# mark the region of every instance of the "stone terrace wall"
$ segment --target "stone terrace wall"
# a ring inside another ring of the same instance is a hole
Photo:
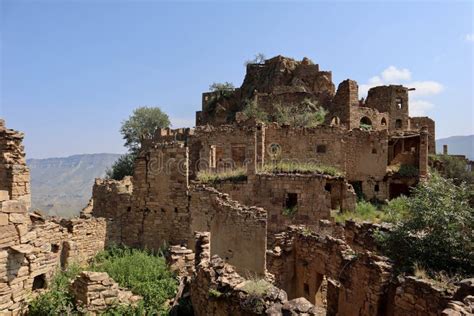
[[[21,201],[25,203],[27,208],[30,206],[30,198],[29,171],[26,165],[24,150],[23,146],[21,143],[25,134],[11,129],[6,129],[4,121],[0,119],[0,203],[9,199]]]

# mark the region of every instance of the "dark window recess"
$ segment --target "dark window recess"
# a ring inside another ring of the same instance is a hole
[[[401,119],[397,119],[395,123],[395,128],[399,129],[402,128],[402,121]]]
[[[166,212],[164,208],[161,208],[161,212],[164,213]]]
[[[176,213],[178,213],[178,208],[176,206],[174,209],[175,214]]]
[[[326,145],[317,145],[316,150],[317,153],[326,153],[327,147],[326,149]]]
[[[372,154],[377,154],[377,149],[376,148],[372,148]]]
[[[57,244],[51,244],[51,251],[54,253],[58,253],[60,249],[60,246]]]
[[[298,203],[298,198],[297,193],[287,193],[287,194],[285,202],[285,207],[290,209],[296,207]]]
[[[128,207],[127,210],[127,212],[131,212],[131,207]]]
[[[380,188],[379,189],[379,184],[376,184],[374,187],[374,191],[377,192],[379,192]]]
[[[35,276],[33,282],[32,289],[33,291],[46,288],[46,278],[45,274],[42,274]]]
[[[304,284],[304,294],[307,296],[309,296],[309,285],[305,283]]]
[[[332,188],[331,184],[330,183],[326,183],[325,186],[325,190],[329,192],[331,192]]]

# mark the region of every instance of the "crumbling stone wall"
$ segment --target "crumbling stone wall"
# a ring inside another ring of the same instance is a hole
[[[265,274],[266,268],[265,255],[266,251],[267,217],[266,211],[260,208],[254,207],[246,207],[232,200],[226,195],[221,193],[214,189],[201,186],[197,186],[191,189],[190,210],[192,217],[191,232],[205,230],[211,232],[212,240],[211,255],[216,254],[235,266],[242,273],[252,273],[261,275]]]
[[[55,271],[71,262],[84,263],[104,248],[107,229],[107,223],[105,219],[73,219],[69,220],[53,219],[46,219],[36,213],[28,213],[29,201],[29,174],[24,161],[24,154],[21,142],[23,134],[5,128],[2,120],[0,126],[0,169],[2,173],[2,199],[0,203],[0,314],[17,314],[24,308],[27,300],[32,292],[45,288]]]
[[[406,130],[409,130],[408,97],[408,88],[398,85],[390,85],[386,86],[379,86],[369,89],[365,105],[367,107],[376,109],[380,112],[386,112],[390,115],[387,124],[390,132],[394,132]]]
[[[247,280],[235,271],[235,268],[217,256],[211,256],[210,251],[212,243],[210,233],[196,233],[196,273],[191,285],[191,298],[195,314],[199,316],[202,315],[259,315],[263,314],[272,315],[316,315],[317,309],[306,300],[302,298],[288,301],[286,293],[282,290],[270,284],[263,294],[256,294],[246,290],[246,284],[253,282],[257,280]]]
[[[26,207],[29,208],[31,204],[29,177],[29,170],[26,165],[24,149],[22,142],[24,135],[23,133],[10,129],[6,128],[4,120],[0,120],[0,202],[10,200],[17,200],[25,203]]]
[[[109,219],[107,229],[107,238],[108,242],[114,242],[118,244],[123,243],[129,233],[128,226],[130,224],[131,202],[133,187],[131,177],[126,177],[120,181],[109,179],[96,179],[93,187],[91,200],[92,202],[90,214],[95,217],[101,217]]]
[[[135,295],[130,291],[120,287],[106,272],[101,272],[83,271],[74,279],[70,287],[70,290],[74,298],[76,304],[87,310],[92,315],[100,314],[102,312],[113,306],[122,305],[135,305],[142,299],[139,295]]]
[[[435,121],[428,117],[411,117],[410,120],[410,129],[413,130],[419,131],[420,130],[424,127],[426,127],[428,132],[428,150],[429,154],[436,154],[435,127]]]
[[[441,311],[445,308],[452,295],[442,289],[438,288],[428,281],[409,276],[410,277],[403,278],[396,288],[393,300],[393,316],[412,315],[416,316],[429,315],[439,315]]]

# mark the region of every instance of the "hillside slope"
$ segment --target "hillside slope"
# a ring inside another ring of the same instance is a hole
[[[105,176],[105,170],[121,155],[103,153],[105,154],[90,154],[76,155],[60,158],[32,159],[28,159],[27,162],[31,172],[32,209],[40,209],[51,215],[58,215],[68,217],[74,215],[78,215],[80,211],[87,203],[91,196],[92,186],[95,178]]]
[[[454,136],[446,138],[436,140],[436,148],[438,153],[442,153],[444,144],[448,144],[448,154],[457,154],[464,155],[470,159],[470,160],[474,160],[474,135],[469,135],[467,136]]]

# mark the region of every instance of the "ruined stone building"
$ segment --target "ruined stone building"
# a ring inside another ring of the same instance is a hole
[[[21,145],[22,135],[1,125],[0,132],[2,181],[0,219],[0,312],[19,313],[29,297],[45,286],[56,269],[74,261],[85,262],[111,242],[156,250],[170,246],[170,264],[187,286],[196,315],[452,315],[453,310],[472,311],[473,285],[467,283],[450,292],[413,277],[395,278],[392,262],[378,254],[373,235],[374,231],[387,228],[379,225],[353,223],[335,224],[330,213],[354,211],[357,193],[368,199],[383,200],[397,196],[428,175],[428,153],[434,152],[434,122],[427,118],[409,118],[408,113],[408,87],[384,86],[371,89],[366,100],[358,100],[357,83],[349,80],[342,82],[336,92],[330,72],[322,71],[307,58],[300,62],[277,56],[261,64],[249,64],[244,82],[240,88],[226,93],[203,93],[203,110],[197,113],[197,125],[194,129],[159,130],[153,139],[144,141],[132,176],[120,181],[96,178],[90,204],[84,209],[81,218],[68,220],[46,219],[26,211],[29,200],[29,178]],[[257,122],[241,113],[249,100],[265,111],[272,112],[274,103],[292,107],[307,99],[317,102],[328,111],[325,125],[308,128]],[[266,167],[286,161],[294,161],[330,167],[338,171],[334,173],[275,170]],[[87,289],[95,285],[92,275],[85,273],[74,288],[82,301],[89,301]],[[201,172],[220,173],[244,169],[240,176],[205,182],[197,175]],[[265,279],[269,284],[264,295],[257,296],[245,289],[251,278]]]

